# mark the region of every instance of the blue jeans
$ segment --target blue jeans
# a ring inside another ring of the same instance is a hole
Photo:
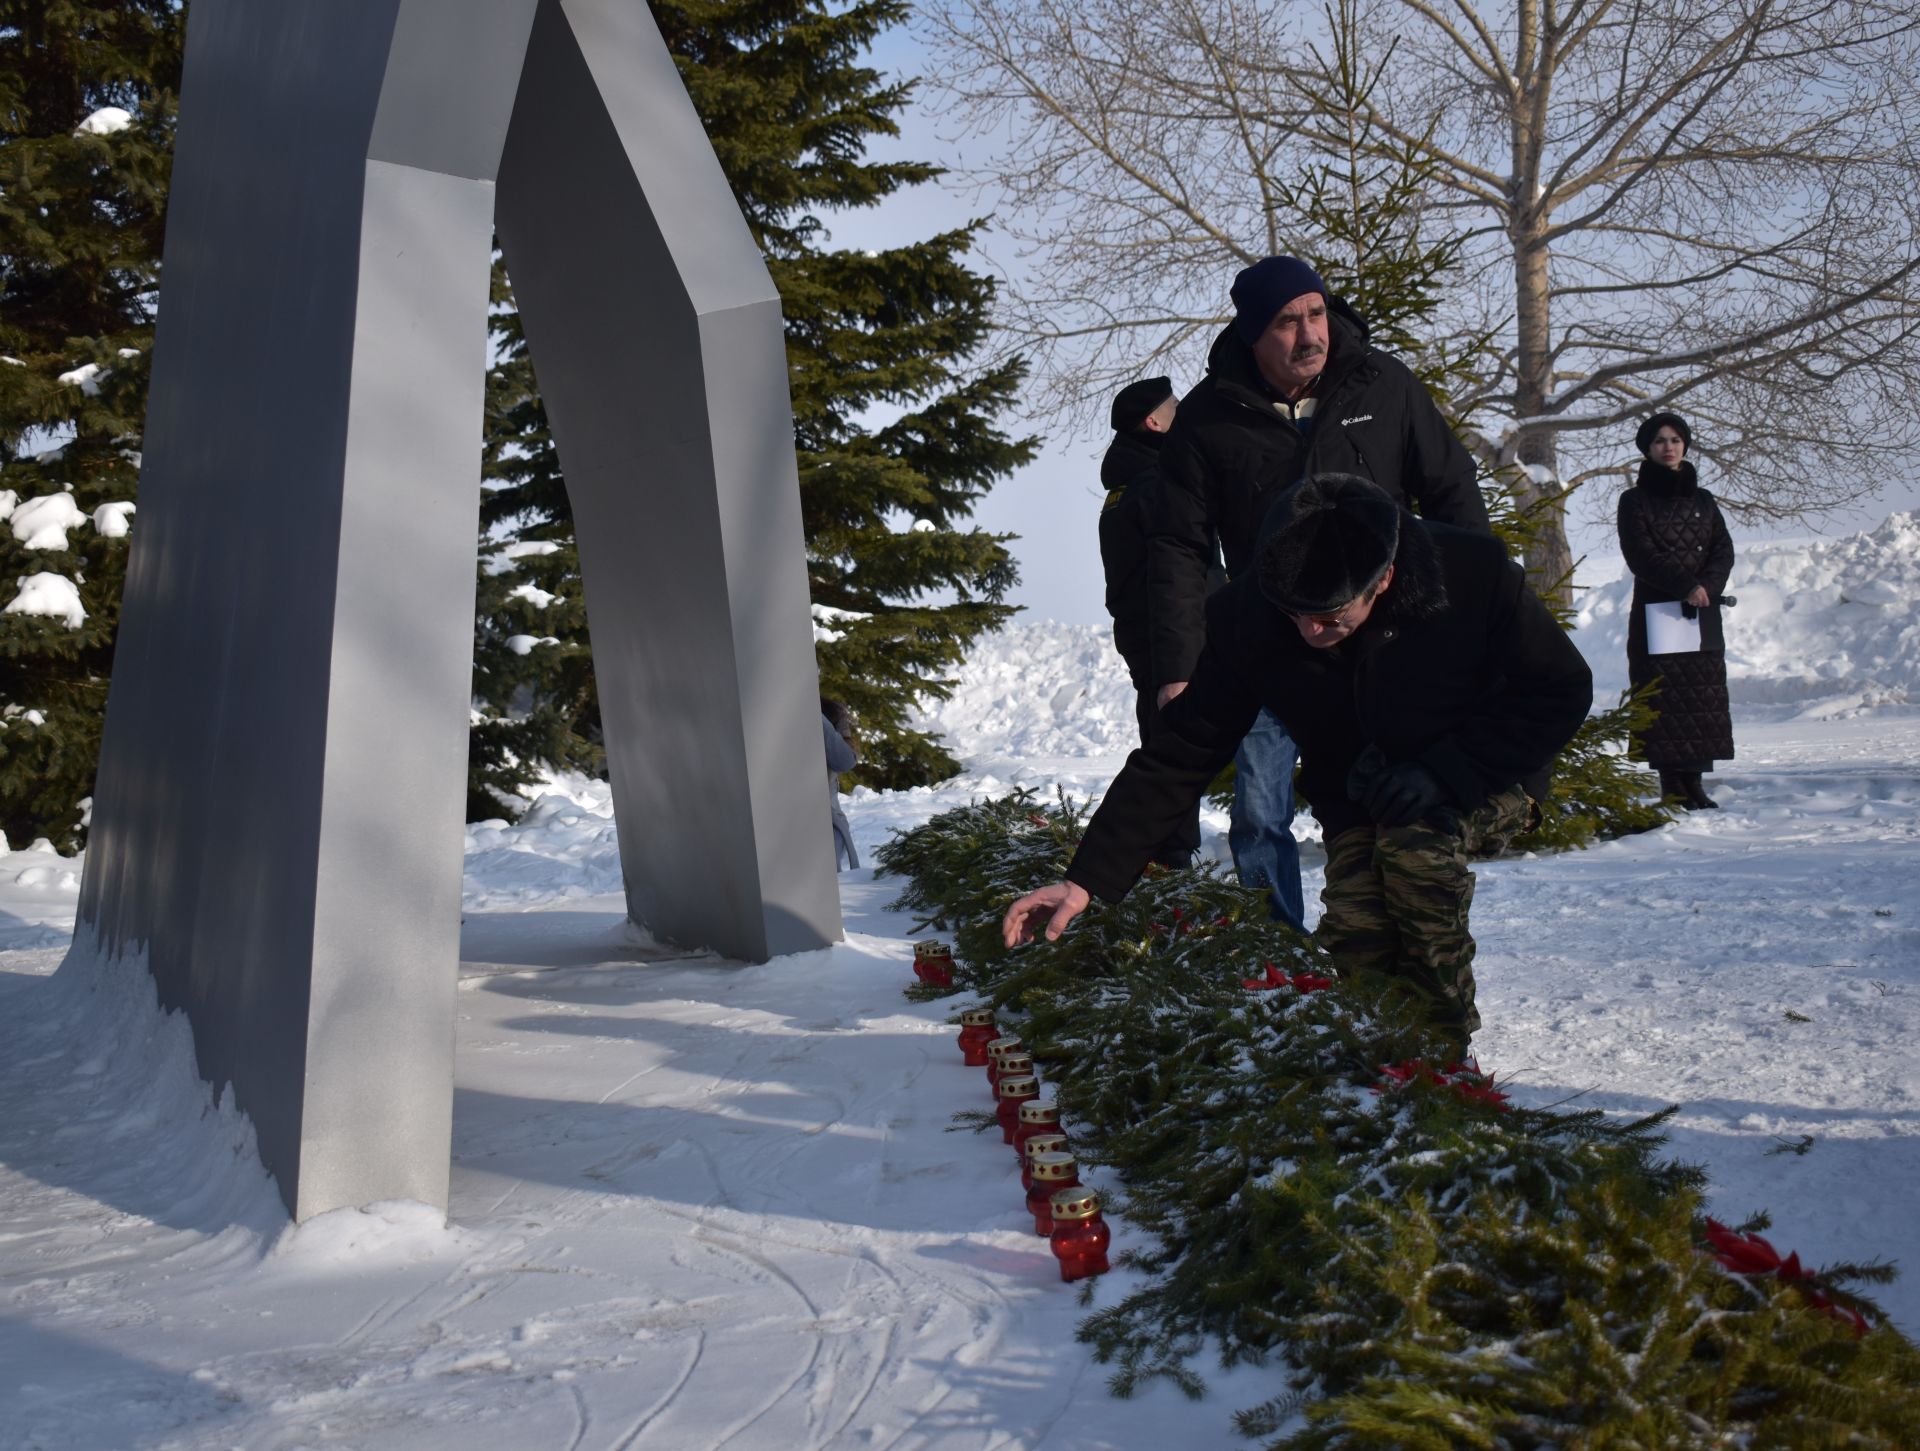
[[[1294,812],[1293,778],[1297,749],[1279,719],[1264,708],[1241,744],[1235,760],[1236,774],[1228,843],[1242,884],[1269,887],[1272,917],[1305,931],[1298,847],[1290,828]]]

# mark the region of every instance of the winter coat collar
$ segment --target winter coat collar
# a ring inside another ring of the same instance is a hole
[[[1158,469],[1160,453],[1166,434],[1130,430],[1115,435],[1102,461],[1101,481],[1108,490],[1127,487],[1143,476]]]
[[[1444,612],[1448,607],[1446,583],[1437,551],[1427,527],[1418,517],[1403,509],[1401,515],[1401,530],[1395,556],[1393,581],[1368,622],[1369,627],[1376,621],[1391,625],[1431,618]]]
[[[1637,484],[1655,494],[1665,497],[1676,497],[1691,493],[1698,488],[1696,470],[1692,463],[1683,459],[1677,469],[1666,467],[1649,458],[1640,465]]]
[[[1209,353],[1208,374],[1220,393],[1277,422],[1281,421],[1271,406],[1275,396],[1260,374],[1251,348],[1229,324],[1216,339]],[[1319,399],[1329,398],[1346,379],[1367,364],[1372,354],[1369,325],[1343,298],[1328,295],[1329,357],[1315,391]]]

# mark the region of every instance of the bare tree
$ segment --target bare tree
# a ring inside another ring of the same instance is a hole
[[[1422,158],[1429,184],[1420,227],[1460,243],[1458,279],[1436,328],[1493,340],[1452,405],[1470,443],[1490,467],[1526,466],[1520,487],[1546,518],[1528,564],[1549,582],[1568,574],[1565,502],[1580,483],[1631,469],[1631,421],[1661,406],[1687,412],[1719,494],[1746,516],[1791,517],[1864,499],[1920,453],[1920,258],[1915,241],[1920,212],[1920,9],[1903,0],[1521,0],[1484,14],[1471,0],[1356,0],[1333,13],[1248,0],[943,0],[928,12],[942,57],[939,79],[963,114],[1012,139],[993,169],[1026,256],[1007,323],[1037,354],[1052,409],[1073,403],[1146,361],[1194,360],[1196,339],[1222,319],[1230,269],[1269,251],[1313,249],[1326,235],[1298,182],[1329,147]],[[1341,84],[1340,59],[1356,56],[1365,82]]]

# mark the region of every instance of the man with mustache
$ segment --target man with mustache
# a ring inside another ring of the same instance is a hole
[[[1491,533],[1473,462],[1413,373],[1396,358],[1370,345],[1368,324],[1301,259],[1275,255],[1240,271],[1230,289],[1236,315],[1211,348],[1207,376],[1185,397],[1161,455],[1163,485],[1148,552],[1152,600],[1152,674],[1161,707],[1186,690],[1204,639],[1207,573],[1216,534],[1230,580],[1249,571],[1261,522],[1278,495],[1310,473],[1340,473],[1367,479],[1426,519]],[[1235,757],[1236,781],[1230,844],[1241,881],[1270,888],[1274,917],[1304,926],[1298,852],[1291,832],[1295,746],[1277,716],[1262,710]]]

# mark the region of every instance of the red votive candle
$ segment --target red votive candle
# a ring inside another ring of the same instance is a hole
[[[1004,1143],[1011,1144],[1016,1123],[1019,1105],[1038,1096],[1039,1090],[1038,1080],[1030,1075],[1004,1076],[1000,1079],[997,1090],[999,1100],[997,1117],[1002,1129]]]
[[[1032,1162],[1037,1154],[1051,1152],[1070,1152],[1068,1136],[1063,1132],[1050,1130],[1031,1135],[1025,1141],[1022,1167],[1021,1184],[1023,1191],[1031,1189],[1033,1182]]]
[[[961,1012],[958,1042],[966,1065],[979,1066],[987,1063],[986,1050],[989,1043],[999,1036],[991,1009],[972,1009]]]
[[[1052,1208],[1053,1196],[1060,1191],[1080,1187],[1076,1159],[1072,1154],[1063,1152],[1044,1152],[1035,1154],[1031,1166],[1031,1183],[1025,1201],[1028,1212],[1033,1216],[1036,1234],[1044,1237],[1052,1234],[1054,1227]]]
[[[953,961],[950,948],[944,943],[937,941],[924,941],[916,944],[914,968],[916,976],[922,981],[940,987],[953,987]]]
[[[1109,1270],[1108,1251],[1112,1234],[1101,1216],[1098,1194],[1084,1187],[1073,1187],[1056,1192],[1051,1203],[1052,1229],[1049,1246],[1060,1263],[1062,1280],[1070,1282]]]
[[[986,1050],[986,1068],[990,1085],[997,1083],[998,1071],[998,1060],[1003,1054],[1017,1050],[1024,1051],[1021,1039],[1015,1034],[1003,1033],[988,1043]]]
[[[997,1061],[990,1060],[988,1072],[990,1084],[996,1098],[998,1083],[1009,1076],[1037,1076],[1031,1056],[1022,1047],[1002,1052]]]
[[[1025,1145],[1028,1139],[1037,1133],[1057,1130],[1060,1120],[1057,1104],[1051,1098],[1039,1098],[1022,1104],[1018,1112],[1013,1142],[1017,1157],[1024,1163],[1026,1158]]]

